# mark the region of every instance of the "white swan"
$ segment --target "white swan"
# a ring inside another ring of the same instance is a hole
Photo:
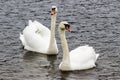
[[[59,69],[63,71],[76,70],[82,70],[92,68],[96,66],[95,63],[99,55],[100,54],[95,54],[95,52],[93,48],[94,47],[87,46],[89,45],[83,46],[81,46],[73,50],[69,53],[69,51],[67,41],[65,35],[65,29],[69,31],[70,31],[70,27],[68,23],[69,22],[64,21],[60,23],[59,26],[59,33],[61,41],[63,52],[63,57],[62,61],[59,66]]]
[[[51,13],[51,31],[46,27],[40,23],[36,21],[33,21],[33,23],[30,19],[29,21],[29,25],[23,30],[23,34],[20,34],[20,39],[24,47],[24,49],[37,52],[45,54],[57,54],[58,52],[58,50],[55,38],[55,27],[57,12],[58,11],[56,6],[52,6]]]

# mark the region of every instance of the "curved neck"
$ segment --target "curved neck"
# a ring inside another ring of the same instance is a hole
[[[65,31],[60,29],[59,27],[59,32],[62,46],[63,52],[63,59],[62,60],[64,64],[64,62],[69,64],[70,62],[69,51],[67,42],[65,34]]]

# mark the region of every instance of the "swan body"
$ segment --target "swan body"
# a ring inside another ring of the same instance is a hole
[[[70,52],[69,51],[67,44],[67,41],[65,37],[65,29],[69,30],[70,32],[69,27],[70,26],[66,24],[69,24],[65,21],[66,22],[61,22],[59,26],[59,32],[61,39],[62,46],[63,52],[63,57],[62,61],[59,66],[59,69],[64,71],[75,70],[82,70],[92,68],[96,66],[95,63],[99,55],[100,54],[96,54],[94,48],[88,45],[83,46],[79,46],[79,47],[75,49]]]
[[[57,54],[58,52],[58,50],[55,38],[55,26],[56,16],[56,12],[54,15],[52,12],[51,20],[52,18],[51,23],[51,31],[46,27],[37,21],[33,21],[29,20],[28,26],[23,30],[23,34],[20,33],[20,39],[24,47],[24,49],[31,51],[38,52],[38,53],[51,54]],[[52,6],[52,10],[54,8],[53,12],[54,11],[57,10],[56,6]],[[52,46],[52,50],[51,48]]]
[[[23,35],[21,34],[20,38],[22,42],[22,44],[23,44],[25,49],[32,51],[43,53],[47,53],[47,50],[49,46],[50,38],[50,30],[47,28],[43,26],[43,25],[36,21],[34,21],[31,25],[26,27],[23,31]]]
[[[93,47],[86,45],[85,46],[81,46],[75,49],[70,52],[70,59],[71,69],[73,70],[77,70],[81,69],[79,70],[88,69],[96,66],[95,63],[96,59],[98,58],[99,54],[95,54],[95,52],[93,48]]]

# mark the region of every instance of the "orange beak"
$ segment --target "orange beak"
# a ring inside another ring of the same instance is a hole
[[[66,26],[66,31],[67,29],[70,33],[71,31],[70,26]]]
[[[55,14],[55,10],[53,8],[50,12],[51,15],[54,15]]]

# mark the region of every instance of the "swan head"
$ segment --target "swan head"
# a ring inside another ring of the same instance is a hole
[[[67,21],[63,21],[59,24],[59,28],[62,30],[69,30],[67,31],[71,32],[70,26],[68,22]]]
[[[56,6],[52,6],[51,11],[50,10],[51,15],[53,15],[57,13],[58,11],[57,7]]]

